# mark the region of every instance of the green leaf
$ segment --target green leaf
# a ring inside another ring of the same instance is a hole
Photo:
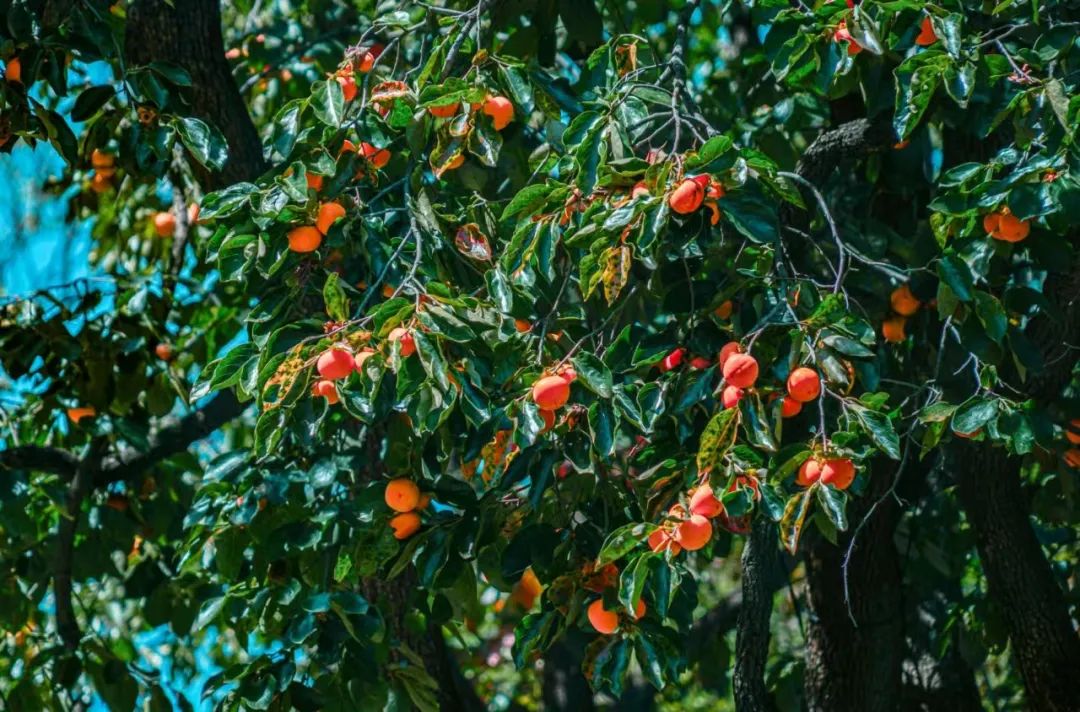
[[[234,214],[243,208],[248,203],[251,196],[258,192],[258,187],[251,183],[241,182],[219,191],[211,193],[204,197],[200,204],[200,222],[207,221],[216,218],[227,217]]]
[[[959,300],[966,302],[972,300],[973,281],[970,269],[965,262],[954,254],[945,254],[938,263],[938,273],[942,280],[952,291]]]
[[[349,317],[349,309],[348,300],[337,273],[330,273],[324,284],[323,291],[323,297],[327,313],[333,321],[340,322],[346,321]]]
[[[814,494],[814,490],[821,485],[816,484],[802,492],[794,495],[788,500],[779,524],[781,541],[785,548],[790,554],[795,555],[801,536]]]
[[[896,96],[893,123],[896,134],[902,139],[906,139],[918,124],[928,107],[949,63],[948,57],[939,51],[931,50],[910,56],[894,73],[896,84]]]
[[[598,358],[592,354],[585,352],[581,352],[571,359],[577,374],[581,381],[587,388],[603,398],[609,399],[613,396],[612,375],[610,369]]]
[[[333,80],[315,82],[312,86],[312,92],[310,100],[310,104],[317,118],[325,124],[333,128],[339,127],[344,118],[345,103],[342,89],[338,82]]]
[[[848,526],[846,515],[847,494],[831,486],[825,485],[816,487],[818,501],[828,518],[839,531],[846,531]]]
[[[998,401],[977,396],[968,400],[958,408],[951,421],[951,428],[953,432],[968,435],[973,434],[988,423],[998,414]]]
[[[859,406],[854,406],[850,409],[855,412],[857,418],[871,439],[886,455],[895,460],[900,460],[899,438],[889,417],[882,413]]]
[[[225,139],[218,129],[196,118],[190,117],[186,117],[178,119],[174,124],[182,142],[197,161],[207,168],[214,171],[220,171],[224,166],[228,157],[228,147]]]
[[[71,120],[81,122],[88,120],[110,100],[115,96],[115,89],[110,85],[102,85],[89,88],[80,93],[71,111]]]
[[[1008,318],[1005,310],[1001,303],[993,295],[977,290],[974,294],[976,315],[986,331],[987,336],[996,343],[1001,344],[1008,328]]]
[[[697,456],[697,466],[700,473],[709,472],[720,465],[724,457],[735,442],[740,410],[736,408],[729,408],[719,411],[708,423],[702,433]]]
[[[605,540],[597,557],[596,568],[602,567],[609,563],[619,560],[648,538],[657,527],[647,523],[630,523],[619,527],[610,533]]]

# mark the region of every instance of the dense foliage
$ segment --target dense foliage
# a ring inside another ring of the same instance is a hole
[[[1080,6],[1068,0],[996,3],[708,1],[410,3],[313,0],[303,3],[1,0],[0,147],[48,143],[66,159],[71,218],[93,220],[92,261],[101,278],[3,301],[0,362],[20,395],[5,419],[0,516],[0,615],[9,634],[0,654],[0,693],[15,709],[76,708],[95,697],[115,709],[168,708],[174,698],[134,641],[165,625],[179,663],[212,632],[219,671],[205,686],[214,706],[229,709],[439,709],[592,707],[594,692],[631,706],[706,706],[734,698],[739,709],[899,709],[944,693],[1005,708],[1068,709],[1080,660],[1078,564],[1077,227],[1080,222]]]

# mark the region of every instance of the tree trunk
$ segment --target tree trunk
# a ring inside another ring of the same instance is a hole
[[[1013,655],[1025,684],[1028,708],[1035,711],[1060,712],[1077,709],[1080,702],[1080,638],[1070,618],[1064,597],[1028,519],[1028,506],[1019,482],[1019,461],[979,442],[956,450],[953,460],[957,478],[957,493],[976,535],[979,553],[991,596],[996,600],[1008,626]]]
[[[190,74],[192,81],[190,92],[194,115],[211,123],[223,133],[228,143],[229,155],[223,170],[204,181],[210,188],[219,188],[237,182],[254,180],[265,168],[261,141],[226,60],[221,28],[220,6],[218,0],[185,0],[181,2],[162,0],[137,0],[128,6],[125,36],[125,55],[129,65],[137,66],[156,61],[174,64],[183,68]]]
[[[1075,710],[1080,704],[1080,638],[1062,592],[1029,521],[1028,505],[1020,484],[1020,461],[985,442],[958,443],[950,454],[957,481],[957,493],[976,536],[978,549],[990,592],[1005,616],[1015,659],[1026,687],[1028,708],[1039,711]],[[1035,320],[1025,332],[1042,356],[1046,366],[1031,375],[1023,386],[1026,395],[1043,403],[1057,399],[1071,377],[1075,362],[1074,344],[1080,339],[1080,266],[1075,261],[1068,270],[1048,276],[1043,291],[1052,308]]]
[[[779,561],[775,524],[759,512],[753,519],[742,557],[742,598],[737,617],[736,658],[733,680],[735,702],[738,712],[765,712],[775,708],[765,686],[764,677],[770,642],[770,622],[773,605],[775,571]]]
[[[860,531],[847,569],[850,610],[845,600],[843,563],[851,538],[851,533],[840,535],[837,546],[820,536],[808,546],[805,556],[809,609],[804,683],[807,703],[811,710],[870,712],[898,709],[901,689],[901,667],[905,650],[899,557],[892,537],[899,518],[899,507],[891,496],[881,499],[892,483],[896,467],[879,467],[872,473],[868,492],[849,504],[849,519],[855,528],[866,516],[874,502],[881,500]]]
[[[592,691],[581,670],[583,644],[573,645],[564,639],[556,643],[545,655],[542,682],[543,709],[548,712],[590,712],[595,709]]]

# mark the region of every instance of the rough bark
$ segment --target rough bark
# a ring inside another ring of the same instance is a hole
[[[742,557],[742,598],[737,618],[736,655],[733,683],[736,707],[739,712],[763,712],[774,709],[774,704],[765,686],[764,677],[770,642],[770,621],[773,605],[775,573],[779,559],[775,524],[762,514],[754,518]]]
[[[997,601],[1009,631],[1012,654],[1025,684],[1028,708],[1035,711],[1060,712],[1077,709],[1080,699],[1080,639],[1069,617],[1064,595],[1047,561],[1029,520],[1027,502],[1020,485],[1018,459],[1005,457],[1002,451],[977,443],[958,449],[953,458],[957,481],[957,494],[976,535],[978,549],[991,596]]]
[[[1060,587],[1031,525],[1027,503],[1020,482],[1020,459],[1006,457],[1002,450],[983,442],[957,444],[950,454],[957,485],[957,494],[974,532],[989,591],[1005,617],[1015,660],[1024,681],[1029,709],[1040,711],[1076,710],[1080,695],[1080,639]],[[1046,367],[1031,375],[1023,387],[1026,395],[1043,403],[1055,399],[1070,379],[1076,358],[1073,345],[1080,341],[1080,265],[1074,263],[1069,270],[1049,276],[1043,291],[1052,308],[1033,322],[1025,333],[1043,356]]]
[[[261,141],[227,63],[221,29],[220,7],[218,0],[186,0],[179,2],[164,0],[138,0],[127,7],[128,18],[125,34],[125,56],[130,66],[137,66],[156,61],[174,64],[187,70],[192,79],[190,98],[194,115],[211,123],[223,133],[229,146],[228,161],[221,172],[206,177],[207,187],[218,188],[237,182],[252,180],[265,170]]]
[[[854,523],[862,521],[875,501],[881,500],[859,532],[847,569],[849,601],[845,601],[844,578],[844,560],[852,533],[840,535],[837,546],[820,537],[806,545],[805,556],[809,611],[804,682],[808,707],[813,710],[873,712],[898,709],[901,685],[901,668],[904,651],[903,620],[899,556],[892,538],[901,513],[894,497],[881,497],[891,485],[896,471],[894,467],[879,467],[872,473],[868,490],[862,497],[849,503],[849,519]]]

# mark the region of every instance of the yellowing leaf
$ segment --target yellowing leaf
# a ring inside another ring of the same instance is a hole
[[[632,255],[630,247],[626,245],[620,245],[615,247],[608,248],[604,256],[604,263],[602,273],[602,281],[606,301],[609,305],[613,304],[628,281]]]

